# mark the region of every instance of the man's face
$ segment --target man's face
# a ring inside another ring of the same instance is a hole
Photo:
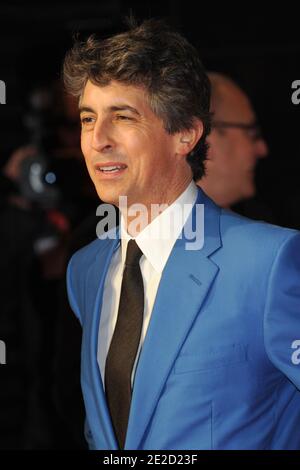
[[[153,113],[148,104],[145,92],[141,87],[129,86],[114,81],[103,87],[97,86],[88,81],[80,102],[82,130],[81,137],[81,145],[88,171],[101,200],[118,206],[119,196],[126,195],[128,204],[142,203],[147,206],[151,203],[164,203],[169,191],[176,191],[172,186],[172,182],[178,173],[179,165],[189,166],[183,159],[177,156],[175,149],[175,137],[170,135],[165,131],[162,121]]]
[[[240,200],[254,196],[256,190],[254,177],[257,160],[266,156],[268,151],[267,146],[261,136],[257,135],[255,129],[249,130],[231,127],[233,128],[219,128],[213,129],[208,139],[210,146],[209,155],[211,159],[208,168],[208,177],[210,172],[214,172],[215,180],[220,182],[220,188],[227,193],[228,204],[234,204]],[[255,123],[255,115],[248,99],[245,94],[237,88],[229,90],[226,100],[218,115],[216,114],[215,120],[219,121],[245,124],[247,125]]]

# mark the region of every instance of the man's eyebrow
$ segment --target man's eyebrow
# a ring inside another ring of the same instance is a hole
[[[88,106],[80,105],[79,108],[78,107],[80,113],[85,112],[91,112],[95,114],[96,114],[95,110],[92,108]]]
[[[127,111],[129,111],[139,116],[141,116],[140,115],[139,111],[135,108],[129,105],[125,104],[119,104],[121,105],[116,105],[108,107],[104,110],[107,112]],[[90,106],[80,105],[79,107],[79,111],[80,113],[85,112],[91,112],[95,114],[96,114],[96,111],[92,108]]]
[[[119,104],[121,105],[110,106],[108,109],[108,111],[114,112],[119,111],[128,111],[132,112],[137,115],[140,116],[140,114],[137,109],[129,105],[125,104]]]

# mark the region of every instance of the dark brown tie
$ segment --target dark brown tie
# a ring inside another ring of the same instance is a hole
[[[114,429],[119,444],[120,450],[124,448],[129,415],[131,399],[131,376],[139,344],[142,329],[144,305],[144,290],[142,274],[140,269],[139,262],[142,252],[134,240],[130,240],[127,246],[127,250],[122,282],[117,321],[107,356],[105,368],[105,390],[109,409]]]

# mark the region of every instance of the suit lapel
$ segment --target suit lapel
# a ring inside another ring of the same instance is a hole
[[[219,268],[207,257],[221,246],[219,226],[219,209],[199,190],[198,197],[196,203],[204,205],[204,245],[201,250],[195,251],[185,249],[186,240],[184,235],[177,240],[163,272],[152,313],[150,322],[137,367],[135,378],[125,449],[136,449],[140,447],[143,436],[150,421],[170,371],[182,345],[185,340],[217,274]],[[190,217],[195,218],[195,205]]]

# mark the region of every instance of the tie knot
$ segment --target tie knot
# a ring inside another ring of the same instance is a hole
[[[135,240],[131,239],[128,243],[127,248],[125,264],[127,266],[135,266],[139,265],[139,261],[143,253],[137,244]]]

